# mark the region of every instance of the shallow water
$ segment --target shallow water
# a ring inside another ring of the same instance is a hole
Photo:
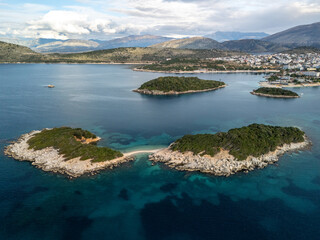
[[[130,91],[146,81],[167,74],[132,72],[130,66],[116,65],[81,65],[45,64],[11,65],[0,65],[0,239],[319,239],[320,205],[320,107],[318,107],[320,88],[302,88],[293,90],[304,95],[299,99],[273,99],[254,96],[248,93],[263,79],[263,75],[245,74],[202,74],[196,75],[204,79],[222,80],[228,84],[227,88],[211,92],[170,97],[144,96]],[[197,173],[178,172],[161,165],[151,165],[146,154],[137,155],[136,162],[125,164],[116,169],[103,171],[98,175],[71,180],[63,176],[44,172],[25,162],[18,162],[3,155],[3,148],[22,134],[32,130],[58,126],[82,127],[95,133],[103,138],[99,145],[112,147],[125,152],[133,149],[156,148],[166,146],[184,134],[199,133],[213,133],[254,123],[301,127],[313,141],[312,150],[284,155],[277,164],[245,174],[241,173],[228,178],[218,177]],[[54,89],[45,88],[49,84],[55,84]]]

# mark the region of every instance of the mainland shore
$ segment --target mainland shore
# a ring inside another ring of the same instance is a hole
[[[210,70],[203,70],[185,71],[171,71],[151,70],[136,68],[134,68],[133,71],[145,72],[162,73],[182,74],[185,73],[277,73],[281,71],[277,70],[272,70],[268,69],[264,70],[226,70],[222,71]]]
[[[134,155],[144,153],[155,153],[161,149],[147,150],[138,150],[126,153],[123,153],[123,156],[118,158],[102,162],[92,162],[91,159],[85,160],[80,160],[80,157],[66,160],[63,155],[59,154],[59,151],[51,147],[40,150],[29,149],[28,140],[32,138],[36,134],[42,131],[32,131],[32,132],[22,135],[18,140],[7,147],[4,152],[6,155],[20,161],[29,161],[33,165],[45,171],[63,174],[73,178],[79,177],[85,174],[93,174],[100,170],[107,169],[111,169],[123,163],[129,162],[134,160]]]
[[[263,82],[259,82],[259,84],[261,87],[276,88],[293,88],[310,87],[316,87],[320,86],[320,82],[316,83],[310,83],[298,84],[290,83],[285,85],[283,84],[270,84],[270,83],[266,81],[261,81]]]
[[[199,155],[195,155],[191,152],[182,153],[178,151],[172,151],[169,146],[168,148],[161,150],[149,156],[149,159],[154,162],[161,162],[171,168],[182,171],[195,171],[212,174],[218,176],[225,176],[227,177],[238,172],[247,172],[258,168],[259,169],[263,168],[278,161],[280,156],[286,153],[301,150],[308,147],[312,144],[305,135],[304,137],[304,141],[300,143],[285,144],[274,151],[258,157],[249,156],[247,159],[239,161],[226,150],[221,149],[221,151],[212,157],[208,155],[201,156]]]

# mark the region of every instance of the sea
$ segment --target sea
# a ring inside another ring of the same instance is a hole
[[[138,72],[132,71],[132,65],[73,64],[1,64],[0,69],[0,239],[42,240],[99,239],[171,240],[244,239],[249,240],[320,239],[320,87],[293,89],[302,96],[298,99],[276,99],[254,96],[249,92],[259,87],[258,82],[264,79],[264,74],[182,74],[178,76],[196,76],[202,79],[224,81],[228,87],[216,91],[175,96],[146,96],[131,91],[146,81],[169,74]],[[21,135],[30,131],[62,126],[79,127],[90,131],[101,137],[100,146],[106,146],[125,152],[136,150],[163,148],[185,134],[214,133],[244,126],[253,123],[300,127],[313,142],[311,149],[285,154],[276,164],[247,173],[241,173],[228,177],[220,177],[194,172],[183,172],[171,169],[161,164],[152,164],[148,159],[148,154],[137,155],[135,161],[124,164],[114,169],[102,171],[96,175],[70,179],[65,176],[43,171],[26,162],[17,161],[4,155],[4,148]],[[47,84],[53,84],[56,88],[48,89]]]

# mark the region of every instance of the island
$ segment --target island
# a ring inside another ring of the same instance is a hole
[[[210,80],[203,80],[196,77],[174,77],[171,76],[167,77],[160,77],[149,81],[143,84],[137,89],[132,91],[143,94],[154,95],[174,95],[192,93],[200,92],[204,92],[216,90],[222,88],[226,86],[225,82]]]
[[[84,174],[93,174],[100,170],[117,166],[122,163],[128,162],[134,159],[132,156],[139,153],[150,152],[155,152],[156,150],[135,151],[124,154],[120,152],[107,147],[100,147],[96,145],[100,138],[88,131],[80,128],[60,127],[61,128],[44,129],[41,131],[35,131],[22,135],[17,141],[6,147],[5,154],[12,157],[17,160],[24,161],[30,161],[35,166],[43,170],[58,173],[64,174],[70,177],[78,177]]]
[[[262,168],[277,161],[281,155],[289,151],[296,151],[308,147],[310,142],[303,131],[295,127],[286,127],[272,126],[260,124],[252,124],[245,127],[232,129],[227,132],[221,132],[214,134],[208,134],[186,135],[174,142],[167,148],[159,151],[149,156],[150,161],[161,162],[174,169],[186,171],[198,171],[219,176],[229,176],[232,174],[243,171],[245,172],[253,170],[257,168]]]
[[[259,96],[275,98],[299,98],[299,95],[296,93],[292,91],[279,88],[269,87],[262,87],[258,89],[252,91],[251,94]]]

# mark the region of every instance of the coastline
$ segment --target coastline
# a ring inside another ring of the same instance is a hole
[[[293,96],[277,95],[265,94],[261,93],[257,93],[253,91],[251,92],[249,92],[253,95],[265,97],[272,98],[300,98],[300,96]]]
[[[6,147],[4,153],[8,156],[20,161],[29,161],[33,165],[43,170],[44,171],[58,173],[66,175],[71,178],[79,177],[85,174],[94,174],[99,171],[105,169],[111,169],[118,166],[123,163],[129,162],[134,160],[134,155],[144,153],[155,153],[161,149],[147,150],[138,150],[126,153],[123,153],[122,157],[102,162],[91,162],[91,159],[85,160],[80,160],[80,157],[67,160],[59,153],[59,151],[51,147],[40,150],[34,150],[29,148],[28,140],[41,131],[33,131],[23,135],[15,142]]]
[[[71,62],[73,63],[67,62],[0,62],[0,64],[85,64],[94,65],[98,64],[105,65],[149,65],[153,63],[144,62],[138,63],[139,62],[127,63],[105,62],[77,62]]]
[[[279,147],[274,151],[258,157],[249,156],[246,160],[239,161],[226,150],[222,150],[214,156],[204,155],[206,156],[195,155],[191,152],[182,153],[178,151],[172,151],[169,146],[168,148],[161,150],[149,156],[149,159],[154,162],[160,162],[171,168],[181,171],[195,171],[212,174],[216,176],[223,176],[227,177],[239,172],[248,172],[257,169],[263,168],[278,161],[281,156],[286,153],[304,149],[311,145],[311,141],[304,135],[304,141],[299,143],[284,144],[283,146]]]
[[[203,70],[185,71],[164,71],[158,70],[160,71],[152,70],[142,69],[134,68],[133,71],[145,72],[162,73],[171,73],[175,74],[192,73],[277,73],[281,71],[277,70],[272,70],[268,69],[264,70],[234,70],[216,71]]]
[[[207,92],[217,90],[221,88],[223,88],[227,86],[228,85],[224,85],[214,88],[207,89],[201,90],[191,90],[180,92],[172,91],[166,92],[155,90],[139,89],[131,90],[134,92],[141,93],[139,94],[152,95],[160,95],[158,96],[165,95],[176,95],[187,94],[194,93]]]
[[[275,85],[273,84],[269,84],[268,82],[264,81],[260,82],[259,81],[259,85],[262,87],[281,88],[293,88],[310,87],[316,87],[320,86],[320,82],[318,83],[301,84],[290,84],[286,85],[280,84]]]

